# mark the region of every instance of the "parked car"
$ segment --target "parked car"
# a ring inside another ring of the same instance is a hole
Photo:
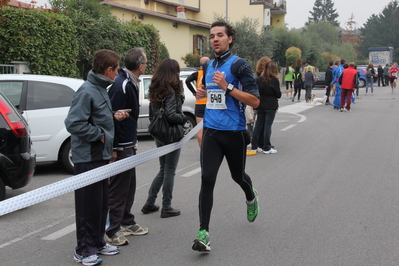
[[[152,75],[143,75],[139,77],[141,81],[140,84],[140,109],[138,125],[138,135],[144,135],[148,134],[148,127],[150,122],[149,119],[149,103],[148,96],[149,86],[151,82]],[[186,134],[195,127],[196,123],[194,112],[195,108],[195,97],[187,87],[185,83],[186,76],[184,77],[179,77],[182,81],[184,89],[185,97],[185,101],[183,105],[183,112],[187,118],[187,122],[185,126]]]
[[[31,150],[31,145],[30,132],[28,124],[18,111],[13,105],[4,95],[0,93],[0,201],[5,199],[6,190],[6,186],[16,189],[26,186],[30,181],[33,175],[35,168],[35,156]]]
[[[320,73],[317,77],[316,81],[313,84],[314,87],[323,87],[323,89],[326,85],[325,84],[325,73]]]
[[[73,173],[72,155],[70,145],[70,135],[65,128],[64,121],[72,101],[75,91],[83,84],[83,80],[70,78],[40,75],[16,74],[5,74],[0,76],[0,90],[11,102],[16,107],[21,111],[23,116],[29,124],[31,131],[32,144],[32,149],[36,155],[36,163],[61,162],[69,172]],[[140,76],[141,81],[139,90],[140,114],[138,122],[138,134],[142,135],[148,134],[149,116],[149,112],[148,87],[151,81],[151,75]],[[186,100],[183,106],[183,112],[187,115],[186,133],[196,125],[194,112],[195,102],[195,98],[185,85],[185,78],[181,78],[185,88]]]
[[[366,72],[367,74],[366,68],[360,67],[356,68],[359,72],[359,78],[358,83],[359,81],[359,87],[365,87],[366,83]],[[325,87],[325,73],[322,73],[318,75],[316,82],[314,82],[314,87]],[[377,77],[376,76],[373,77],[374,81],[375,83],[377,79]],[[376,72],[377,74],[377,69]]]
[[[365,67],[357,67],[357,69],[359,72],[359,87],[365,87],[366,83],[367,66]],[[377,75],[373,77],[373,82],[376,82],[377,80]],[[374,69],[376,74],[378,73],[377,69],[375,67]]]

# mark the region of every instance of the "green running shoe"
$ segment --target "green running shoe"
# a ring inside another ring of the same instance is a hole
[[[253,189],[255,197],[253,204],[248,204],[247,202],[247,218],[249,222],[254,222],[257,216],[259,211],[258,200],[258,196],[259,194],[257,190],[255,189]]]
[[[202,231],[198,231],[198,238],[194,240],[192,245],[192,249],[201,252],[211,251],[210,244],[210,240],[208,232],[205,230],[200,230]]]

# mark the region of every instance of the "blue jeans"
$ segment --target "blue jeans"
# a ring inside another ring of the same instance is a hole
[[[271,137],[272,130],[272,126],[276,114],[276,110],[264,110],[258,109],[257,112],[257,118],[253,134],[251,143],[252,149],[256,149],[258,147],[259,143],[263,143],[262,149],[266,151],[270,150],[272,147],[270,139]],[[263,136],[261,136],[261,133],[263,127]]]
[[[162,208],[167,209],[171,207],[171,203],[174,183],[174,178],[181,151],[182,150],[178,149],[174,151],[159,158],[160,168],[159,172],[154,179],[150,187],[146,204],[152,206],[154,205],[159,191],[162,185],[162,191],[163,195],[162,202]],[[155,139],[156,146],[161,147],[162,145]]]
[[[370,85],[371,89],[371,93],[373,93],[373,85],[374,81],[373,77],[369,78],[366,78],[366,93],[368,93],[368,88]]]

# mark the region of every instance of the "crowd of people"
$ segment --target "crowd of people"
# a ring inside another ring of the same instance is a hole
[[[259,108],[259,116],[272,123],[277,107],[277,101],[270,112],[268,97],[262,97],[260,102],[258,86],[267,93],[271,87],[281,94],[278,82],[276,64],[267,58],[257,80],[253,75],[247,61],[232,54],[230,50],[235,40],[235,28],[223,21],[218,21],[212,24],[210,32],[210,43],[214,52],[214,60],[205,57],[201,59],[201,68],[192,78],[197,81],[196,89],[190,88],[197,99],[195,113],[198,122],[203,121],[203,129],[198,139],[198,143],[200,147],[201,183],[198,208],[200,220],[199,229],[192,244],[192,249],[199,252],[210,251],[209,225],[213,203],[213,194],[219,168],[224,157],[228,163],[232,178],[241,188],[245,196],[247,221],[254,222],[258,214],[258,191],[254,189],[249,175],[245,172],[246,148],[251,139],[246,128],[245,107]],[[65,122],[66,128],[71,134],[71,147],[75,174],[80,174],[131,156],[135,156],[137,151],[137,122],[139,115],[138,87],[140,75],[144,74],[147,63],[147,57],[143,48],[133,48],[125,54],[125,68],[120,68],[121,57],[113,51],[103,49],[95,53],[91,70],[86,81],[75,94]],[[128,235],[146,235],[150,230],[138,224],[131,209],[135,200],[136,182],[136,172],[134,168],[75,191],[75,208],[77,245],[74,250],[74,260],[85,265],[97,265],[103,262],[99,255],[115,255],[121,252],[120,246],[129,244]],[[182,83],[179,77],[180,68],[177,61],[167,57],[156,68],[149,87],[150,113],[150,124],[160,123],[158,118],[164,118],[168,128],[185,125],[186,118],[182,111],[182,107],[185,97]],[[175,174],[180,155],[180,148],[159,158],[159,171],[153,180],[148,192],[148,196],[141,210],[143,214],[153,213],[161,209],[160,218],[179,216],[181,211],[171,206]],[[169,144],[159,135],[153,134],[156,146],[160,147]],[[162,187],[162,208],[155,204],[157,196]],[[263,143],[273,153],[269,140]],[[264,131],[265,137],[271,133],[271,123],[269,129]]]
[[[259,212],[258,192],[254,187],[251,179],[245,170],[247,145],[251,145],[253,151],[266,154],[278,153],[271,141],[272,126],[279,106],[278,101],[282,96],[276,63],[266,56],[257,62],[255,78],[247,61],[235,55],[230,51],[236,36],[235,28],[224,21],[216,21],[210,27],[210,44],[214,53],[214,60],[204,56],[200,61],[201,68],[186,79],[186,83],[196,98],[195,114],[198,123],[203,121],[203,128],[197,136],[200,148],[201,184],[198,203],[199,227],[191,248],[198,252],[210,251],[210,222],[215,184],[222,161],[226,158],[232,179],[239,185],[245,198],[247,221],[254,222]],[[75,94],[65,123],[67,129],[71,134],[71,147],[75,174],[79,174],[137,154],[137,122],[139,115],[139,77],[144,73],[148,62],[146,52],[141,48],[134,48],[125,53],[125,68],[120,68],[121,57],[113,51],[103,49],[95,53],[91,70],[86,81]],[[77,245],[74,250],[74,260],[85,265],[99,265],[103,260],[97,255],[116,255],[121,251],[119,247],[130,243],[127,236],[148,234],[149,229],[138,224],[131,209],[135,200],[136,184],[136,172],[134,168],[75,191],[75,204]],[[157,66],[149,87],[150,115],[151,124],[159,123],[158,117],[165,117],[168,127],[183,126],[187,120],[181,109],[185,99],[183,85],[179,77],[180,68],[177,60],[166,58]],[[180,155],[180,148],[159,158],[159,170],[149,189],[147,198],[141,210],[143,214],[155,213],[161,209],[160,218],[180,216],[180,210],[172,207],[174,180]],[[354,63],[347,64],[342,60],[336,63],[330,62],[326,72],[326,103],[341,111],[350,111],[354,90],[358,98],[358,71]],[[289,64],[284,74],[286,99],[300,101],[301,90],[305,89],[305,102],[311,101],[313,83],[316,79],[316,68],[308,62],[302,67]],[[396,93],[397,63],[390,66],[379,66],[376,74],[372,64],[367,65],[366,94],[374,92],[373,79],[377,75],[378,86],[391,84],[392,93]],[[156,146],[160,147],[170,143],[153,133]],[[163,194],[161,207],[155,204],[160,188]],[[192,86],[191,81],[196,81],[196,88]],[[329,101],[334,94],[334,102]]]

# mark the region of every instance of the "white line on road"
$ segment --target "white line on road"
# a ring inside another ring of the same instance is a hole
[[[45,240],[55,240],[70,233],[74,232],[76,228],[76,224],[74,223],[70,225],[49,235],[42,238],[40,239]]]
[[[195,169],[180,176],[185,177],[189,177],[194,175],[200,172],[201,172],[201,168],[199,167]]]
[[[41,232],[50,228],[54,227],[54,226],[63,222],[71,217],[75,216],[75,214],[68,216],[65,218],[52,224],[46,226],[34,231],[22,236],[8,242],[4,243],[5,244],[0,245],[0,249],[1,249],[15,243],[20,241],[28,237]]]
[[[280,130],[281,131],[286,131],[290,129],[291,128],[295,127],[295,125],[290,125]]]

